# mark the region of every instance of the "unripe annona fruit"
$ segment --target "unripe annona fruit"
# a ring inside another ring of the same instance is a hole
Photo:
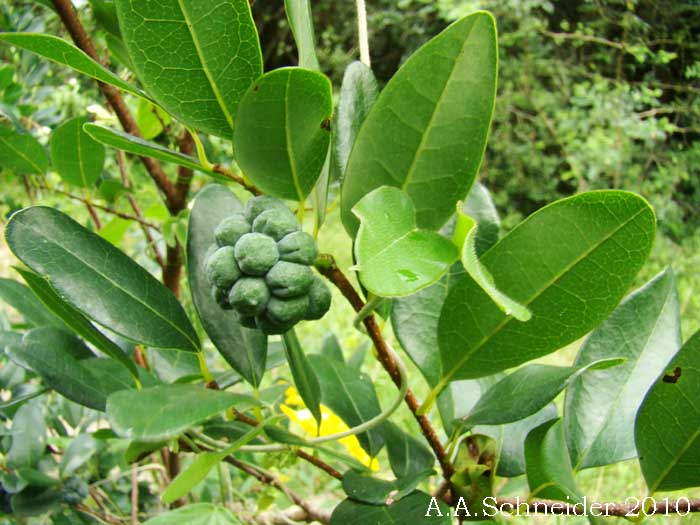
[[[268,209],[257,216],[253,223],[252,228],[254,232],[262,233],[271,237],[277,242],[290,233],[298,231],[300,227],[299,223],[292,213],[286,207],[283,209],[278,208],[272,209]]]
[[[261,233],[249,233],[242,236],[235,245],[235,257],[241,271],[246,274],[256,276],[262,276],[275,265],[279,258],[279,254],[276,243],[272,238]]]
[[[251,198],[247,201],[245,209],[245,216],[249,223],[252,225],[255,219],[263,212],[270,209],[284,209],[289,211],[285,204],[281,200],[265,195]]]
[[[317,276],[314,276],[313,282],[308,292],[309,304],[304,316],[304,319],[309,320],[317,320],[322,318],[329,309],[331,304],[331,291],[323,280]]]
[[[289,330],[294,326],[295,322],[283,323],[278,323],[271,319],[266,314],[262,314],[255,319],[257,327],[266,334],[271,335],[276,335],[285,333]]]
[[[239,239],[244,235],[251,232],[251,224],[248,222],[243,213],[237,213],[224,219],[215,229],[215,237],[219,246],[234,246]]]
[[[279,324],[291,323],[295,323],[303,319],[309,307],[309,299],[308,295],[299,295],[301,296],[287,298],[271,297],[267,305],[266,311],[268,318]]]
[[[234,254],[234,249],[231,245],[216,249],[207,259],[206,268],[207,277],[212,285],[221,288],[230,288],[236,281],[240,277],[241,273]]]
[[[278,249],[280,256],[280,260],[300,264],[313,265],[318,256],[318,251],[315,239],[310,234],[301,231],[297,231],[284,236],[278,243]]]
[[[283,261],[278,261],[269,271],[266,275],[265,280],[272,294],[282,298],[298,296],[306,293],[309,289],[313,281],[313,273],[309,266]]]
[[[265,282],[262,278],[250,277],[243,277],[236,282],[229,294],[229,301],[232,306],[241,316],[252,317],[261,314],[265,309],[267,303],[270,297],[270,292]]]
[[[240,326],[259,330],[269,335],[285,333],[302,319],[320,319],[330,307],[331,295],[327,285],[310,270],[318,255],[315,238],[302,231],[296,218],[282,201],[268,196],[250,198],[243,213],[237,212],[221,221],[213,232],[217,243],[210,248],[205,265],[205,272],[212,286],[212,297],[222,309],[234,309]]]

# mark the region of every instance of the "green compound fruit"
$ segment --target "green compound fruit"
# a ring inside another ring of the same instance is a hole
[[[263,278],[248,277],[240,279],[231,289],[228,299],[232,307],[243,316],[249,317],[253,317],[264,312],[268,301],[270,298],[270,292]]]
[[[287,235],[296,232],[300,229],[298,221],[289,210],[274,209],[270,209],[259,214],[253,223],[252,227],[253,231],[267,235],[277,241],[279,241]]]
[[[219,224],[215,230],[215,236],[218,246],[234,246],[241,237],[246,234],[251,232],[251,226],[250,224],[242,213],[237,213],[225,219]]]
[[[246,328],[258,328],[268,335],[285,333],[300,321],[320,319],[330,308],[331,296],[329,288],[311,269],[319,253],[314,238],[301,230],[298,220],[282,201],[268,196],[250,198],[243,213],[235,213],[220,222],[214,232],[216,244],[211,247],[205,265],[205,270],[212,289],[212,296],[222,309],[233,309],[238,315],[238,322]]]
[[[316,242],[312,236],[304,232],[298,231],[289,234],[282,238],[278,243],[278,249],[280,256],[280,260],[299,264],[312,265],[318,257],[318,251]]]
[[[259,233],[250,233],[242,236],[236,244],[234,248],[235,252],[235,258],[240,268],[245,274],[257,276],[265,275],[279,259],[279,253],[275,240],[265,234]]]
[[[207,276],[211,284],[219,288],[229,288],[236,282],[241,275],[241,273],[234,254],[234,248],[231,246],[225,246],[214,251],[208,258],[206,264],[206,268]]]
[[[280,261],[274,265],[266,275],[265,280],[272,294],[281,297],[292,297],[308,293],[312,283],[314,275],[309,266],[300,264]]]

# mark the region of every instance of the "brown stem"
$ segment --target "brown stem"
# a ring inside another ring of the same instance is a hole
[[[102,225],[98,215],[95,209],[96,205],[93,204],[90,200],[86,199],[82,199],[86,206],[87,210],[90,215],[97,230],[101,229]]]
[[[641,502],[636,504],[620,503],[588,503],[588,515],[591,515],[591,511],[598,513],[602,516],[632,517],[636,514],[641,515],[676,515],[687,512],[700,512],[700,499],[683,499],[671,501],[666,500],[654,501],[652,506],[647,507],[646,512],[642,509]],[[576,505],[559,501],[545,500],[529,500],[525,498],[496,498],[495,507],[506,512],[517,512],[521,515],[527,511],[532,514],[536,513],[545,514],[574,516],[583,514],[584,510],[582,504]]]
[[[218,164],[214,164],[212,168],[214,172],[227,178],[237,183],[252,194],[257,196],[262,195],[262,191],[243,177],[229,170]]]
[[[331,476],[339,480],[343,480],[343,474],[338,471],[331,466],[320,459],[302,450],[297,450],[296,453],[297,457],[301,458],[324,471]],[[250,426],[258,426],[258,421],[234,409],[234,412],[236,419]]]
[[[121,178],[122,184],[127,190],[127,199],[136,217],[141,221],[144,217],[131,191],[131,184],[127,172],[123,153],[121,150],[117,150],[116,155]],[[155,259],[162,271],[165,265],[163,258],[153,236],[146,225],[142,222],[141,223],[143,233],[153,253]]]
[[[311,505],[290,489],[282,484],[280,481],[264,472],[262,472],[250,465],[239,460],[232,456],[227,456],[224,461],[254,477],[259,481],[275,488],[286,494],[294,503],[305,511],[307,521],[317,521],[323,524],[329,523],[330,519],[330,514]]]
[[[408,389],[405,397],[405,401],[419,425],[423,434],[433,450],[441,466],[445,479],[449,480],[455,471],[436,432],[426,415],[418,415],[417,411],[420,405],[412,391]],[[365,303],[348,279],[337,266],[331,255],[323,255],[316,264],[318,270],[339,289],[357,312],[361,310]],[[389,374],[396,385],[400,388],[401,378],[396,363],[392,357],[374,316],[370,315],[362,320],[376,348],[379,360],[382,365]]]
[[[170,289],[176,297],[179,296],[180,290],[180,281],[182,266],[182,252],[180,244],[176,241],[175,246],[168,246],[166,250],[166,261],[162,273],[162,280],[166,287]]]
[[[77,14],[70,0],[52,0],[55,9],[74,42],[77,46],[95,61],[100,62],[100,58],[93,43],[79,19]],[[115,113],[123,128],[127,132],[138,137],[142,136],[139,127],[117,88],[98,81],[99,88]],[[148,157],[139,157],[148,173],[165,197],[167,207],[172,211],[171,206],[176,200],[176,188],[170,181],[160,165],[156,160]]]
[[[131,468],[131,525],[139,525],[138,515],[139,499],[138,476],[138,472],[137,467],[134,463]]]
[[[125,521],[119,518],[108,513],[103,512],[99,512],[83,504],[78,504],[74,506],[75,510],[81,513],[85,514],[94,518],[98,521],[102,523],[106,523],[112,525],[125,525]]]

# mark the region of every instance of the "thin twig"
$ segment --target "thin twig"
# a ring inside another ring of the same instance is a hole
[[[77,46],[95,61],[100,62],[100,58],[93,42],[87,33],[78,16],[70,0],[52,0],[55,9],[74,42]],[[98,81],[99,88],[112,108],[125,131],[138,137],[142,136],[139,127],[117,88]],[[172,206],[176,203],[176,189],[156,160],[148,157],[139,157],[148,173],[165,197],[168,209],[172,210]]]
[[[296,450],[296,456],[310,463],[338,480],[343,480],[343,474],[322,460],[302,450]],[[236,419],[250,426],[258,426],[258,421],[234,409],[234,412]]]
[[[139,499],[138,474],[137,465],[133,464],[131,467],[131,521],[132,525],[139,525],[138,515]]]
[[[330,523],[330,514],[310,504],[282,483],[269,473],[263,471],[259,468],[239,460],[232,456],[227,456],[224,461],[254,477],[262,483],[269,485],[286,494],[292,502],[303,509],[306,514],[305,521],[317,521],[324,524]]]
[[[107,206],[102,205],[88,200],[83,197],[76,195],[56,187],[51,187],[44,185],[39,185],[38,188],[57,193],[79,202],[86,204],[110,214],[123,219],[136,222],[143,226],[151,228],[160,232],[160,228],[156,225],[145,220],[141,217],[124,213]]]
[[[126,168],[124,155],[121,150],[117,150],[116,154],[117,162],[119,168],[122,184],[127,190],[127,199],[136,217],[143,220],[144,216],[136,200],[132,193],[132,189]],[[141,223],[143,232],[148,244],[153,252],[154,257],[162,271],[165,265],[163,258],[152,235],[147,226]]]
[[[78,504],[74,506],[75,510],[86,515],[90,516],[100,522],[110,525],[126,525],[126,522],[119,518],[108,513],[103,512],[99,512],[83,504]]]
[[[262,191],[243,177],[242,176],[231,171],[224,167],[219,164],[213,164],[212,167],[213,172],[218,174],[235,182],[242,186],[245,189],[252,194],[257,196],[262,195]]]
[[[405,401],[419,425],[423,434],[433,450],[441,466],[444,478],[448,481],[455,471],[436,432],[426,415],[418,415],[419,404],[413,392],[409,389],[406,394]],[[350,303],[357,313],[366,305],[353,286],[336,264],[331,255],[323,255],[316,264],[317,270],[337,287]],[[397,366],[391,355],[374,315],[370,315],[363,320],[366,329],[376,348],[379,360],[382,365],[389,374],[396,385],[400,387],[401,379]]]

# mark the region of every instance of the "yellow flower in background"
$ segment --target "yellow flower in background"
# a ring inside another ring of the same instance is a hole
[[[306,408],[303,401],[295,387],[289,387],[286,391],[285,403],[280,407],[283,413],[302,428],[304,432],[311,436],[326,436],[346,431],[350,428],[331,410],[323,404],[320,405],[321,415],[321,423],[319,428],[311,412]],[[379,465],[376,458],[371,458],[361,446],[356,436],[354,435],[337,440],[349,453],[361,463],[375,472],[379,470]]]

